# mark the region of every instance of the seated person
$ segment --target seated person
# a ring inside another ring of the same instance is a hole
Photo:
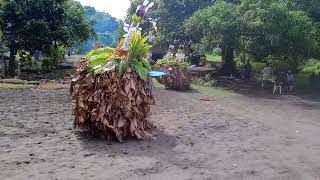
[[[273,71],[269,64],[270,63],[266,63],[266,64],[265,68],[261,71],[261,75],[262,87],[265,87],[267,81],[272,81],[273,79],[272,80],[273,76]]]
[[[206,66],[208,63],[206,56],[207,55],[202,54],[200,58],[199,66]]]

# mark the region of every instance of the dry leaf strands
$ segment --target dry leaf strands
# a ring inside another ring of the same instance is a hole
[[[106,138],[110,140],[114,138],[121,142],[128,137],[135,137],[138,139],[145,139],[152,138],[151,134],[146,131],[152,127],[152,124],[149,120],[150,108],[153,98],[147,94],[146,86],[146,82],[140,79],[140,78],[132,69],[128,68],[127,72],[120,78],[116,70],[108,71],[100,75],[94,76],[88,72],[88,65],[86,61],[83,61],[77,71],[75,78],[72,80],[70,90],[73,102],[73,113],[75,117],[74,124],[75,127],[86,130],[92,135]]]
[[[185,91],[190,89],[191,80],[190,75],[187,69],[181,68],[180,66],[164,64],[162,65],[156,65],[156,70],[163,72],[164,72],[168,75],[157,78],[158,82],[162,84],[168,89]]]

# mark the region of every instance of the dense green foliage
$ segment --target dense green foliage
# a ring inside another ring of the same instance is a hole
[[[86,41],[95,34],[95,33],[92,27],[92,23],[85,15],[85,10],[80,3],[73,0],[30,0],[26,1],[14,0],[9,1],[1,1],[0,12],[0,28],[4,33],[3,39],[7,47],[10,48],[11,55],[10,66],[10,71],[12,75],[16,66],[14,60],[15,60],[14,56],[19,51],[26,51],[33,55],[37,49],[50,58],[49,59],[57,61],[56,53],[52,47],[69,47]],[[64,58],[59,55],[60,61]],[[56,62],[51,62],[52,64],[56,64]]]
[[[314,59],[311,59],[304,65],[303,72],[307,73],[311,73],[320,74],[320,61],[318,61]]]
[[[22,1],[14,0],[9,1],[4,1],[4,4],[2,8],[1,18],[3,21],[0,28],[6,32],[5,37],[4,35],[8,47],[20,50],[18,49],[29,51],[32,53],[37,49],[42,51],[47,52],[52,44],[59,44],[69,46],[86,40],[91,36],[93,32],[91,28],[89,20],[85,16],[83,7],[78,2],[71,0],[49,0],[45,1],[39,0]]]
[[[196,11],[210,4],[211,0],[186,0],[182,1],[172,0],[152,0],[155,2],[155,6],[151,12],[147,14],[147,16],[157,21],[157,25],[159,33],[157,39],[157,44],[164,45],[169,46],[167,45],[173,44],[179,46],[180,44],[185,45],[190,43],[189,37],[185,32],[183,26],[184,21],[189,17]],[[135,13],[137,6],[145,0],[134,0],[131,4],[130,8],[129,8],[127,17],[131,17],[131,15]],[[144,25],[143,29],[148,30],[148,25]],[[131,19],[127,18],[127,23]]]
[[[223,65],[231,67],[235,65],[234,60],[240,60],[243,62],[250,60],[261,62],[269,62],[275,66],[284,66],[295,71],[301,70],[309,58],[319,59],[320,35],[320,1],[316,0],[267,0],[263,1],[259,0],[221,0],[211,1],[201,0],[191,1],[187,0],[183,1],[169,0],[154,0],[156,5],[154,11],[147,15],[157,21],[159,34],[157,43],[166,46],[170,44],[178,45],[183,44],[187,46],[190,42],[194,48],[206,53],[210,53],[215,49],[215,55],[221,55]],[[128,11],[128,15],[133,15],[137,6],[144,0],[135,0]],[[234,71],[234,68],[228,68],[224,70]],[[218,48],[220,52],[217,54]]]
[[[241,3],[229,3],[222,0],[218,0],[210,6],[195,13],[186,22],[185,26],[188,33],[193,36],[193,40],[199,44],[202,49],[209,50],[215,47],[221,47],[223,53],[227,46],[236,52],[238,57],[254,59],[260,61],[277,61],[278,65],[285,64],[291,68],[296,69],[300,67],[306,60],[312,57],[316,57],[319,49],[319,45],[317,40],[318,36],[318,27],[312,17],[308,17],[308,13],[291,4],[290,5],[286,2],[275,0],[262,1],[258,0],[242,0]]]
[[[83,43],[87,41],[90,38],[94,37],[96,32],[93,27],[94,21],[85,15],[86,13],[86,9],[78,2],[71,0],[69,0],[64,3],[65,16],[66,20],[65,25],[68,29],[65,31],[68,32],[69,42],[63,45],[73,46],[75,44]]]
[[[157,6],[155,10],[152,14],[152,17],[157,20],[158,25],[160,34],[158,38],[158,41],[164,44],[173,44],[177,45],[189,43],[189,36],[185,32],[183,28],[183,24],[185,20],[192,15],[195,11],[200,9],[206,6],[208,6],[211,1],[209,0],[186,0],[182,1],[172,0],[159,0],[155,1]]]
[[[19,62],[20,68],[23,69],[32,69],[37,66],[37,62],[35,61],[30,53],[25,51],[19,51],[17,54],[17,59]]]

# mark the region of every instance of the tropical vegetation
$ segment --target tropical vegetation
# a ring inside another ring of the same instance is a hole
[[[0,28],[4,34],[3,39],[4,43],[10,50],[9,72],[13,76],[17,65],[15,57],[19,51],[26,51],[32,56],[38,51],[40,51],[51,59],[55,59],[57,57],[50,57],[50,55],[55,54],[59,52],[59,47],[67,48],[77,44],[85,42],[96,33],[93,30],[91,21],[85,16],[85,10],[80,3],[72,0],[31,0],[27,1],[13,0],[8,1],[0,1]],[[57,50],[58,52],[50,52],[53,50]]]
[[[320,3],[316,0],[305,1],[299,0],[268,0],[264,1],[256,0],[223,0],[207,1],[199,0],[187,1],[165,0],[157,0],[155,10],[150,14],[150,18],[154,19],[159,25],[158,31],[157,44],[163,47],[167,47],[171,44],[178,46],[183,45],[184,47],[193,48],[203,53],[210,54],[215,49],[220,49],[221,53],[222,64],[221,68],[217,73],[223,75],[229,75],[237,72],[235,61],[269,62],[275,66],[282,66],[297,72],[302,70],[309,59],[319,59],[319,53],[320,41],[319,37],[320,27]],[[133,1],[133,3],[127,14],[132,14],[139,1]]]

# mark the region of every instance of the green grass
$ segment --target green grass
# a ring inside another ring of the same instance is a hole
[[[222,89],[223,88],[214,87],[210,87],[202,85],[194,84],[191,85],[192,90],[196,91],[196,92],[204,94],[209,96],[216,97],[231,97],[236,95],[238,94]],[[153,82],[153,86],[156,87],[164,87],[164,86],[154,79]]]
[[[0,89],[20,89],[31,88],[36,87],[36,85],[26,84],[20,84],[4,83],[0,83]]]
[[[198,92],[209,96],[216,97],[230,97],[235,96],[238,94],[222,89],[223,88],[213,87],[204,86],[202,85],[192,84],[192,89]]]
[[[217,55],[211,55],[207,54],[206,56],[208,61],[214,64],[222,63],[221,62],[221,56]]]

